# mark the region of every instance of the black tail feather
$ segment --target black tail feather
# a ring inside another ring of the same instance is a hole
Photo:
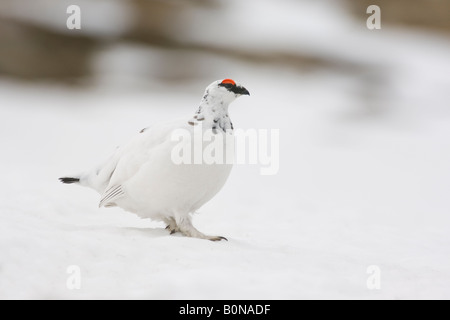
[[[63,183],[68,184],[77,183],[81,180],[79,178],[67,177],[62,177],[58,179]]]

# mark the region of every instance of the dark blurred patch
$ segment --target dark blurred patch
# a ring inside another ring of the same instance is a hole
[[[410,26],[421,28],[425,28],[447,32],[450,32],[450,0],[357,0],[359,1],[346,0],[352,11],[358,18],[367,19],[366,10],[369,5],[378,5],[381,9],[381,15],[382,23],[386,23]]]
[[[219,46],[212,44],[200,44],[179,40],[176,36],[177,30],[182,30],[191,24],[202,23],[202,21],[192,21],[186,11],[191,7],[201,7],[209,9],[220,9],[223,4],[217,1],[203,0],[175,1],[143,0],[132,0],[135,15],[134,26],[124,36],[125,40],[153,46],[171,50],[174,54],[160,58],[161,68],[167,67],[166,72],[160,73],[162,81],[183,81],[187,78],[200,78],[204,71],[200,58],[194,60],[195,55],[201,53],[207,53],[243,61],[247,63],[256,64],[285,66],[297,71],[306,72],[320,68],[346,70],[348,72],[359,71],[363,67],[354,62],[333,58],[326,55],[322,56],[302,54],[297,54],[275,50],[271,51],[250,50],[242,48],[230,48],[225,45]]]
[[[0,75],[13,77],[28,80],[38,80],[42,79],[63,81],[69,83],[76,81],[78,78],[87,76],[90,72],[89,57],[93,53],[97,46],[97,41],[81,35],[74,35],[68,36],[53,31],[49,29],[27,23],[26,22],[0,18]]]
[[[193,21],[186,15],[187,9],[192,7],[215,8],[220,7],[220,3],[215,0],[178,0],[172,1],[150,0],[131,0],[130,4],[133,10],[134,18],[134,23],[131,29],[126,33],[125,37],[129,39],[151,44],[170,45],[177,31],[192,23],[200,23],[197,21]]]

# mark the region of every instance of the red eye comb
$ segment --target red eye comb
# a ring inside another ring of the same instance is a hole
[[[236,85],[235,81],[231,79],[225,79],[220,83],[224,84],[228,84],[227,83],[234,85]]]

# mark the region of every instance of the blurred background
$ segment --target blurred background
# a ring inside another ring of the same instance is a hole
[[[104,214],[96,209],[97,194],[59,185],[55,178],[83,170],[99,162],[138,131],[151,124],[194,112],[206,86],[216,79],[231,78],[244,85],[252,95],[235,101],[230,111],[235,128],[280,129],[280,172],[274,176],[260,176],[258,166],[237,166],[222,193],[202,210],[211,214],[198,216],[197,225],[243,242],[250,238],[263,248],[269,247],[286,256],[275,259],[295,267],[285,270],[286,279],[266,277],[266,287],[250,285],[238,293],[227,287],[235,282],[225,275],[222,293],[214,292],[210,298],[270,298],[328,297],[362,297],[358,285],[364,281],[354,275],[371,263],[383,265],[392,284],[376,297],[391,298],[450,297],[449,249],[450,175],[450,0],[322,0],[318,1],[300,0],[163,0],[0,0],[0,163],[4,182],[0,196],[2,219],[0,271],[8,276],[9,296],[60,297],[69,293],[36,278],[32,293],[20,292],[21,276],[34,273],[26,266],[26,258],[59,246],[57,239],[79,244],[71,236],[46,226],[55,224],[91,224],[140,225],[136,220],[125,220],[123,211],[113,209]],[[165,292],[150,297],[191,298],[193,293],[181,290],[169,279],[156,286]],[[66,8],[73,3],[81,7],[81,30],[68,30]],[[366,7],[374,4],[381,8],[381,30],[368,30]],[[77,253],[54,254],[52,266],[65,267]],[[300,278],[301,271],[323,279],[312,284]],[[53,279],[47,263],[42,263],[41,277]],[[315,265],[296,265],[296,256],[306,257]],[[119,297],[129,291],[111,287],[112,296]],[[208,287],[220,280],[201,280],[200,273],[196,280]],[[90,291],[94,297],[103,295],[101,284]],[[308,286],[308,294],[288,288]],[[235,261],[235,253],[228,252],[229,261]],[[118,268],[113,275],[126,278]],[[250,273],[239,281],[253,280]],[[108,249],[96,244],[99,253]],[[153,271],[165,280],[162,271]],[[204,297],[199,291],[193,297]]]
[[[234,73],[233,66],[237,63],[256,68],[288,69],[300,76],[313,72],[331,72],[365,78],[361,87],[379,85],[390,77],[381,69],[403,52],[401,42],[411,46],[411,36],[418,35],[431,39],[439,38],[445,43],[450,31],[450,2],[441,0],[357,1],[320,1],[284,0],[277,6],[267,1],[250,1],[244,5],[237,1],[197,0],[179,1],[137,0],[61,1],[39,0],[31,2],[24,0],[0,0],[1,41],[0,56],[0,73],[3,78],[31,82],[46,81],[50,84],[90,85],[104,81],[117,81],[125,89],[139,85],[150,90],[154,81],[166,85],[196,81],[207,82],[217,73]],[[382,7],[382,30],[370,32],[366,27],[366,9],[371,3]],[[65,23],[69,16],[66,10],[72,3],[81,7],[81,30],[68,30]],[[395,50],[390,55],[385,49]],[[417,49],[427,49],[417,44]]]

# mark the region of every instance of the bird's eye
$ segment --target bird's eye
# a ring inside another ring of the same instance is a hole
[[[231,89],[233,86],[233,84],[229,83],[220,83],[219,86],[226,87],[224,88]]]

